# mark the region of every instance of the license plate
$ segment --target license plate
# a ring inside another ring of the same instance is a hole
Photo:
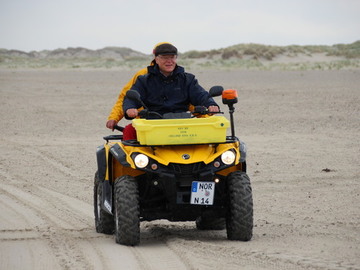
[[[213,202],[215,190],[215,183],[213,182],[201,182],[195,181],[192,182],[192,186],[190,204],[203,205],[213,205]]]

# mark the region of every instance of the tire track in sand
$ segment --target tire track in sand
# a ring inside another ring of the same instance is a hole
[[[50,193],[44,192],[44,189],[38,189],[41,194],[36,196],[36,187],[27,185],[26,190],[10,185],[2,183],[0,187],[2,197],[6,200],[15,202],[10,206],[10,212],[12,206],[20,214],[19,218],[24,220],[23,223],[26,235],[31,232],[32,238],[44,241],[49,246],[54,257],[61,267],[67,269],[89,269],[91,268],[81,250],[78,246],[75,236],[79,236],[76,238],[86,239],[85,235],[81,232],[89,229],[89,224],[88,220],[79,217],[80,215],[76,215],[75,210],[69,210],[67,205],[61,205],[56,197],[51,197]],[[12,231],[13,237],[9,237],[9,230],[1,230],[1,239],[8,238],[7,240],[25,240],[24,231]],[[32,216],[37,218],[28,224],[26,215],[21,213],[31,213]],[[32,229],[27,226],[35,225]],[[78,220],[74,217],[78,216]]]
[[[146,240],[139,247],[126,247],[117,245],[111,236],[102,235],[94,232],[92,205],[45,187],[27,183],[25,184],[25,180],[18,178],[13,185],[4,184],[0,190],[19,203],[36,212],[36,214],[45,225],[31,232],[33,239],[46,239],[60,265],[67,267],[88,268],[90,265],[79,265],[79,262],[90,261],[92,265],[111,266],[116,262],[122,264],[121,259],[129,260],[128,264],[131,269],[188,269],[178,256],[162,242],[150,243]],[[125,258],[119,254],[109,250],[106,245],[96,245],[99,239],[110,240],[113,250],[121,249],[121,254],[129,254],[128,258]],[[3,239],[7,238],[14,241],[28,237],[18,232],[9,233],[16,237],[11,238],[9,234],[2,233]],[[93,258],[84,258],[82,250],[84,249],[93,254]],[[8,179],[12,178],[10,174],[4,173],[4,170],[0,170],[0,174]],[[54,160],[50,165],[57,164]],[[113,254],[114,258],[109,257],[109,254]],[[51,159],[46,157],[45,162]],[[154,254],[154,248],[158,251]],[[88,246],[92,247],[90,252]],[[83,244],[85,240],[88,244]],[[133,260],[128,259],[133,256]]]

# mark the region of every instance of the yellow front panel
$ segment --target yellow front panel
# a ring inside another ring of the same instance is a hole
[[[136,130],[138,139],[139,142],[144,145],[164,145],[187,144],[212,143],[226,142],[226,131],[229,126],[229,122],[224,116],[213,116],[206,118],[173,119],[150,120],[140,119],[134,119],[132,123]]]

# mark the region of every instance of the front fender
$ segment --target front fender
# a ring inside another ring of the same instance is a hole
[[[122,165],[127,167],[131,166],[129,162],[127,160],[127,155],[123,149],[121,148],[119,144],[114,144],[110,149],[110,151],[117,161]]]

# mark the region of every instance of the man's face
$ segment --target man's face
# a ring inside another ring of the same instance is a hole
[[[171,74],[175,68],[176,66],[177,55],[159,55],[155,57],[155,60],[159,67],[161,72],[165,75],[167,76]]]

